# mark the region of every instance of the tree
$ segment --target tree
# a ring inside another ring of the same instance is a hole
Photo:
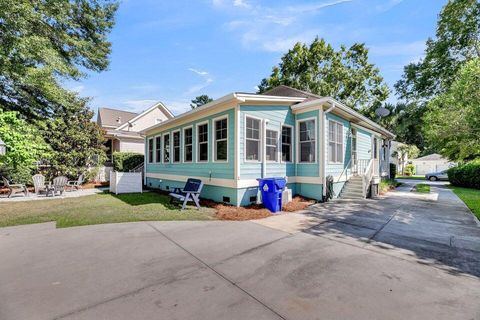
[[[368,50],[364,44],[354,44],[350,47],[341,46],[337,52],[333,47],[318,37],[309,45],[298,43],[282,57],[279,65],[273,68],[270,77],[263,79],[259,87],[260,93],[282,84],[323,96],[330,96],[343,102],[348,106],[359,110],[379,107],[388,97],[389,90],[376,67],[368,61]]]
[[[214,100],[207,95],[199,95],[201,96],[197,96],[195,99],[191,100],[191,104],[190,105],[192,109],[194,109],[210,102]]]
[[[425,56],[419,63],[411,63],[404,67],[404,73],[401,79],[395,85],[397,93],[401,99],[427,101],[433,97],[446,91],[453,82],[458,71],[466,62],[480,56],[480,2],[476,0],[450,0],[440,13],[437,25],[436,39],[427,39]]]
[[[28,125],[25,120],[20,118],[18,112],[11,111],[3,112],[0,108],[0,138],[4,141],[7,146],[7,151],[5,155],[0,155],[0,170],[8,176],[19,182],[26,182],[30,175],[37,161],[48,158],[50,154],[50,148],[45,142],[39,133],[36,127]]]
[[[85,76],[85,70],[102,71],[108,67],[108,55],[111,50],[111,44],[107,40],[107,36],[114,24],[114,15],[118,6],[114,1],[104,0],[63,0],[59,1],[49,0],[39,1],[17,0],[1,0],[0,5],[0,104],[6,110],[19,111],[28,121],[53,116],[58,108],[75,107],[82,104],[74,94],[64,89],[59,83],[59,79],[79,79]]]
[[[437,149],[439,153],[448,158],[455,161],[471,160],[480,157],[480,58],[472,60],[462,67],[456,76],[456,79],[446,93],[438,96],[430,102],[424,118],[425,126],[424,131],[428,142]]]
[[[405,165],[408,160],[409,159],[413,159],[417,157],[418,157],[420,151],[415,145],[401,144],[397,146],[397,149],[392,153],[392,157],[393,157],[397,158],[400,168],[401,173],[402,171],[402,175],[405,175]]]

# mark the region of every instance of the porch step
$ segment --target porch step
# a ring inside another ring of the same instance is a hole
[[[352,176],[346,183],[344,187],[339,196],[340,199],[362,199],[364,198],[363,193],[363,178],[360,176]]]

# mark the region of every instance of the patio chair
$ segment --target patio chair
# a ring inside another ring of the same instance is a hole
[[[77,180],[72,180],[68,181],[66,187],[71,189],[70,190],[70,191],[82,189],[82,185],[84,181],[84,174],[80,174]]]
[[[10,182],[4,177],[2,177],[2,178],[5,188],[6,186],[9,190],[8,198],[11,198],[11,196],[17,193],[24,193],[25,196],[28,196],[28,191],[27,187],[23,184],[10,184]]]
[[[198,179],[189,178],[187,181],[183,190],[180,188],[175,188],[173,192],[169,194],[171,198],[171,204],[175,200],[177,200],[184,203],[182,205],[182,210],[186,208],[187,203],[193,201],[198,209],[200,209],[199,196],[203,187],[203,182]]]
[[[64,176],[60,176],[53,179],[53,183],[52,186],[48,187],[47,188],[47,197],[51,192],[54,197],[58,192],[61,196],[62,195],[65,190],[68,180],[68,178]]]
[[[47,190],[47,188],[45,184],[45,178],[44,176],[40,174],[35,174],[37,175],[32,176],[35,192],[36,194],[40,194],[42,192],[46,192]]]

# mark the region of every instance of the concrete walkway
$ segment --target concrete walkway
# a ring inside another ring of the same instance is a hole
[[[418,198],[406,190],[394,193],[386,199],[345,204],[337,202],[317,206],[308,213],[284,215],[255,222],[143,222],[56,229],[53,223],[4,228],[0,230],[0,319],[303,319],[480,319],[480,279],[463,254],[468,251],[470,259],[478,261],[480,252],[476,246],[480,241],[479,230],[462,205],[448,194],[448,190],[438,187],[437,201]],[[445,207],[444,218],[434,210],[441,205]],[[445,257],[438,257],[437,245],[445,250]],[[447,246],[462,254],[452,256]],[[437,244],[425,246],[425,242]]]

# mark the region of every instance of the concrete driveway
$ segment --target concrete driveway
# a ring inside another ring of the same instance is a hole
[[[434,187],[430,196],[419,196],[409,192],[410,185],[384,199],[343,203],[337,202],[316,206],[306,213],[282,215],[254,222],[145,222],[56,229],[53,223],[14,227],[0,229],[0,319],[305,319],[480,319],[480,275],[478,267],[480,259],[480,230],[462,203],[448,190],[439,185]]]

